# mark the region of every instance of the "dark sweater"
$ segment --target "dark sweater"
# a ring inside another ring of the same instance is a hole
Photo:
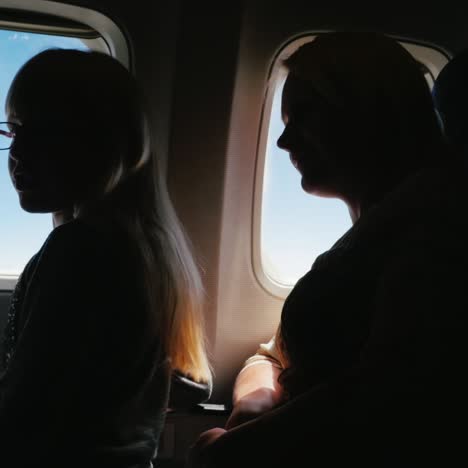
[[[156,452],[167,403],[169,387],[169,367],[159,351],[158,341],[151,323],[141,275],[141,269],[131,243],[119,229],[100,230],[81,221],[74,221],[54,229],[39,252],[30,261],[20,278],[13,294],[5,335],[2,360],[5,369],[0,377],[0,465],[5,468],[37,466],[59,467],[148,467]]]
[[[342,466],[347,463],[360,466],[392,467],[455,466],[452,462],[460,457],[466,461],[464,422],[468,414],[466,375],[466,363],[468,359],[468,299],[467,288],[468,252],[465,245],[468,235],[468,195],[465,170],[442,167],[424,170],[409,178],[363,216],[333,248],[318,258],[310,271],[297,284],[284,304],[281,328],[283,347],[290,364],[281,377],[286,388],[294,399],[277,423],[288,427],[293,437],[281,434],[292,464],[306,453],[312,466]],[[293,432],[298,419],[304,420],[306,430]],[[266,418],[265,424],[272,432],[279,428]],[[279,457],[271,466],[280,466],[285,461]]]

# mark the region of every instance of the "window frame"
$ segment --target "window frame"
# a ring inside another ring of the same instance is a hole
[[[3,0],[0,9],[0,29],[11,29],[33,33],[52,34],[82,38],[89,38],[100,36],[106,43],[111,55],[122,63],[127,69],[133,70],[133,65],[131,61],[131,54],[130,43],[124,32],[112,19],[97,11],[80,6],[65,4],[47,0]]]
[[[284,300],[291,291],[294,285],[280,283],[271,277],[266,270],[262,257],[261,233],[263,196],[264,181],[268,142],[268,134],[270,123],[270,117],[275,93],[278,87],[287,74],[281,64],[292,52],[302,45],[327,32],[314,32],[310,31],[292,38],[278,50],[271,63],[267,79],[262,109],[256,155],[254,194],[252,216],[252,266],[255,277],[259,285],[270,295],[279,299]],[[429,72],[434,81],[438,74],[451,57],[451,53],[436,45],[399,36],[388,35],[401,43]]]
[[[78,6],[59,3],[46,0],[3,0],[0,6],[0,30],[6,30],[53,35],[82,39],[90,49],[108,53],[119,61],[127,68],[132,70],[132,66],[129,42],[124,33],[115,22],[101,13],[91,9]],[[0,292],[8,292],[13,290],[20,275],[2,274],[0,271]]]

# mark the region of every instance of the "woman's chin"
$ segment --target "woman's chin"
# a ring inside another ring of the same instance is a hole
[[[318,183],[315,183],[307,179],[303,176],[301,180],[301,184],[303,191],[308,194],[324,198],[340,198],[339,194],[335,191],[328,188]]]
[[[322,196],[321,193],[322,191],[318,185],[318,184],[311,181],[302,176],[301,180],[301,184],[303,191],[309,194],[318,196]]]

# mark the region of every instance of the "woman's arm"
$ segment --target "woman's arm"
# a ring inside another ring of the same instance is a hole
[[[281,402],[283,398],[283,390],[277,379],[283,369],[278,358],[278,354],[275,350],[276,346],[275,336],[268,343],[261,346],[255,355],[251,356],[245,363],[238,375],[235,382],[233,392],[233,410],[226,424],[226,429],[230,429],[238,425],[255,418],[273,408]]]
[[[468,260],[462,251],[423,248],[410,251],[392,261],[381,278],[380,286],[375,296],[375,315],[368,343],[363,352],[361,362],[344,375],[338,376],[334,381],[313,389],[263,416],[215,437],[202,447],[195,445],[190,461],[190,466],[208,468],[296,466],[307,461],[310,466],[322,466],[327,463],[353,463],[353,456],[361,460],[366,456],[385,456],[385,449],[392,453],[411,443],[418,448],[420,434],[441,436],[448,426],[435,422],[447,404],[457,407],[457,401],[450,401],[449,397],[461,384],[460,364],[466,357],[466,353],[457,356],[458,338],[467,334],[466,313],[467,301],[465,280]],[[426,439],[426,453],[436,447]],[[453,421],[459,417],[453,412]]]

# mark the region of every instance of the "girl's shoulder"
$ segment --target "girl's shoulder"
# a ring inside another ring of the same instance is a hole
[[[68,254],[74,253],[82,255],[90,252],[99,253],[99,256],[110,253],[115,255],[115,250],[120,250],[127,251],[131,244],[130,240],[121,227],[115,226],[97,225],[76,219],[55,228],[48,237],[44,245],[44,250],[52,250],[61,251]]]
[[[134,270],[138,261],[135,247],[132,242],[125,234],[121,228],[109,226],[102,227],[78,220],[74,220],[55,228],[48,237],[39,253],[38,266],[43,272],[52,271],[55,277],[62,271],[77,276],[84,273],[88,276],[94,272],[101,274],[106,270],[111,277],[129,269]]]

